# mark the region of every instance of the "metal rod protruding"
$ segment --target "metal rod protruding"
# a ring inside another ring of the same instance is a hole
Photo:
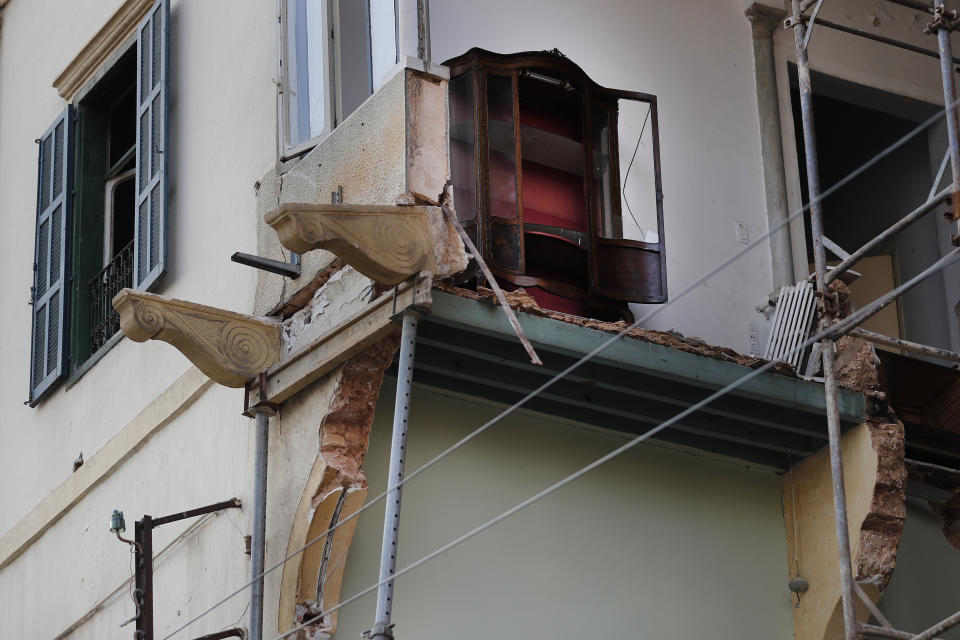
[[[845,640],[857,640],[857,632],[852,570],[844,484],[840,426],[835,369],[835,341],[826,336],[821,342],[824,373],[824,381],[835,521],[838,552]],[[817,289],[824,297],[830,294],[826,282],[827,267],[825,250],[822,240],[824,232],[813,117],[812,93],[809,64],[805,45],[805,27],[799,0],[791,0],[793,13],[804,145]],[[831,326],[833,320],[829,305],[824,303],[820,321],[821,332]]]
[[[418,317],[416,313],[408,311],[403,314],[400,353],[395,401],[391,449],[387,481],[388,493],[386,499],[380,566],[380,585],[377,592],[375,625],[366,635],[370,638],[392,638],[392,619],[394,581],[388,579],[395,574],[402,489],[398,484],[403,480],[414,363]]]

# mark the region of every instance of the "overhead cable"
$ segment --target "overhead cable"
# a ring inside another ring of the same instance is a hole
[[[335,605],[273,639],[282,640],[375,590],[382,584],[394,580],[492,527],[543,498],[548,496],[600,466],[684,419],[709,404],[775,367],[781,361],[771,360],[682,411],[650,430],[640,435],[504,512],[431,552],[409,565]],[[954,249],[926,270],[886,295],[897,296],[918,284],[926,278],[954,263],[960,255],[960,249]],[[857,324],[855,315],[837,324],[826,328],[791,350],[788,356],[840,331],[848,330]],[[871,310],[875,313],[881,309],[882,305]],[[873,314],[867,313],[858,322]]]
[[[809,202],[685,287],[667,302],[650,311],[630,325],[601,344],[490,420],[437,455],[409,474],[394,486],[401,487],[524,405],[532,399],[599,354],[651,318],[685,297],[695,289],[805,213],[812,206]],[[168,640],[234,597],[242,593],[262,577],[274,571],[382,500],[388,495],[388,491],[383,491],[354,512],[265,570],[260,576],[241,586],[161,639]],[[879,162],[939,121],[946,111],[945,107],[854,170],[822,193],[816,201],[822,201],[864,173]],[[958,99],[947,106],[951,108],[960,103]]]

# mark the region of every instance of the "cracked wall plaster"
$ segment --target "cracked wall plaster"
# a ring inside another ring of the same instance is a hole
[[[366,495],[367,480],[361,467],[367,450],[374,411],[384,375],[399,345],[399,333],[394,333],[352,358],[341,368],[334,392],[315,407],[309,402],[298,409],[284,414],[285,420],[306,424],[315,419],[315,408],[322,406],[328,408],[319,426],[318,454],[304,485],[298,508],[292,522],[287,549],[288,555],[329,528],[334,505],[340,491],[348,491],[339,516],[341,522],[360,508]],[[324,544],[317,543],[284,567],[281,583],[278,616],[278,631],[284,632],[298,622],[297,613],[303,616],[316,609],[317,578]],[[325,607],[338,603],[340,582],[356,522],[355,518],[335,531],[323,590]],[[337,617],[336,613],[310,633],[335,631]]]

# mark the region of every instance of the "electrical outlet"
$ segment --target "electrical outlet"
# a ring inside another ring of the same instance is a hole
[[[736,237],[738,243],[744,244],[748,244],[749,240],[748,227],[746,222],[742,221],[735,221]]]
[[[760,353],[759,330],[756,322],[748,322],[748,332],[749,354],[754,357],[759,357]]]

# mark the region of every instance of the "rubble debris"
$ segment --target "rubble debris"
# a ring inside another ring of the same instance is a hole
[[[765,362],[763,359],[740,354],[730,348],[711,345],[700,338],[685,336],[675,330],[661,331],[639,328],[631,329],[627,335],[632,338],[666,346],[698,355],[724,360],[745,366],[754,367]],[[591,329],[614,333],[619,333],[630,325],[624,321],[608,322],[563,313],[541,308],[534,298],[521,289],[513,291],[503,291],[509,305],[515,310],[542,317],[554,319]],[[448,282],[437,282],[434,288],[469,299],[486,301],[496,305],[496,300],[492,291],[484,287],[478,287],[477,292],[455,286]],[[777,365],[774,370],[779,373],[794,375],[793,368],[788,365]]]
[[[840,338],[837,342],[837,380],[840,385],[846,388],[856,390],[866,394],[884,394],[880,373],[881,362],[871,342],[848,335]]]

